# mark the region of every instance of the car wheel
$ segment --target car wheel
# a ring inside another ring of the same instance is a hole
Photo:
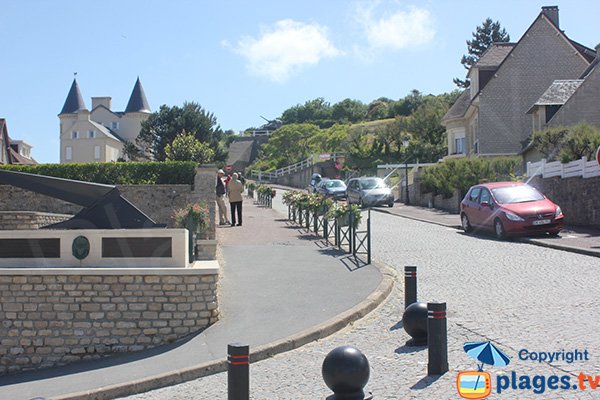
[[[464,232],[469,233],[473,230],[472,225],[471,225],[467,215],[463,213],[461,216],[461,224],[464,231]]]
[[[494,222],[494,231],[497,239],[505,239],[506,237],[506,233],[501,221],[499,220],[501,219],[496,219]]]
[[[390,202],[389,204],[388,202],[388,207],[392,208],[394,206],[394,202]]]
[[[559,237],[559,235],[560,231],[551,231],[550,233],[549,231],[549,236],[552,237]]]
[[[365,206],[364,202],[362,198],[359,198],[359,202],[358,203],[360,208],[364,208]]]

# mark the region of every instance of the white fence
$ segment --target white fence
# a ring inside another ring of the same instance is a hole
[[[577,177],[590,178],[600,176],[600,166],[596,160],[588,161],[585,156],[581,159],[564,164],[559,161],[548,162],[544,159],[536,163],[528,162],[527,165],[527,175],[531,177],[536,175],[540,175],[545,178],[558,176],[562,178]]]

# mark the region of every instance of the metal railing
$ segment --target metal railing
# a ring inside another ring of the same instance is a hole
[[[311,212],[307,209],[297,208],[288,205],[288,219],[298,224],[308,232],[312,231],[318,236],[323,238],[329,244],[333,233],[333,245],[339,249],[354,256],[361,255],[366,256],[367,264],[371,264],[371,208],[360,211],[365,212],[367,217],[364,230],[359,230],[359,224],[357,224],[352,213],[347,214],[345,218],[329,219],[324,215],[317,213]]]

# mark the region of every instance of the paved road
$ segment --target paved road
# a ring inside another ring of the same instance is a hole
[[[525,244],[468,236],[454,229],[377,213],[373,213],[374,257],[391,265],[401,273],[404,265],[417,265],[419,274],[419,299],[425,301],[444,301],[448,303],[449,349],[450,372],[435,380],[426,377],[427,353],[426,349],[403,346],[408,337],[400,325],[403,304],[402,285],[398,285],[387,301],[369,316],[333,336],[298,349],[252,365],[252,399],[320,399],[330,394],[320,377],[320,366],[326,354],[337,346],[351,343],[367,355],[371,364],[371,378],[368,387],[378,399],[456,399],[455,379],[458,371],[477,368],[475,362],[462,352],[462,344],[467,341],[492,340],[514,359],[507,368],[485,368],[492,372],[494,389],[496,384],[495,376],[500,374],[535,375],[569,375],[572,383],[577,381],[576,374],[600,375],[600,331],[595,313],[600,305],[600,288],[595,280],[600,267],[598,258]],[[218,374],[206,378],[128,398],[137,400],[226,398],[227,374]],[[537,351],[588,350],[590,361],[542,363],[518,360],[517,354],[522,349]],[[600,397],[592,391],[564,390],[553,391],[546,388],[543,394],[534,394],[532,390],[508,390],[489,398],[591,399]]]

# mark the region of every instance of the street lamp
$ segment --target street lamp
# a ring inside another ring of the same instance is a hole
[[[408,169],[407,160],[408,162],[407,152],[409,144],[409,137],[405,137],[402,139],[402,143],[405,150],[405,176],[406,196],[406,200],[405,204],[410,206],[409,192],[408,173]]]

